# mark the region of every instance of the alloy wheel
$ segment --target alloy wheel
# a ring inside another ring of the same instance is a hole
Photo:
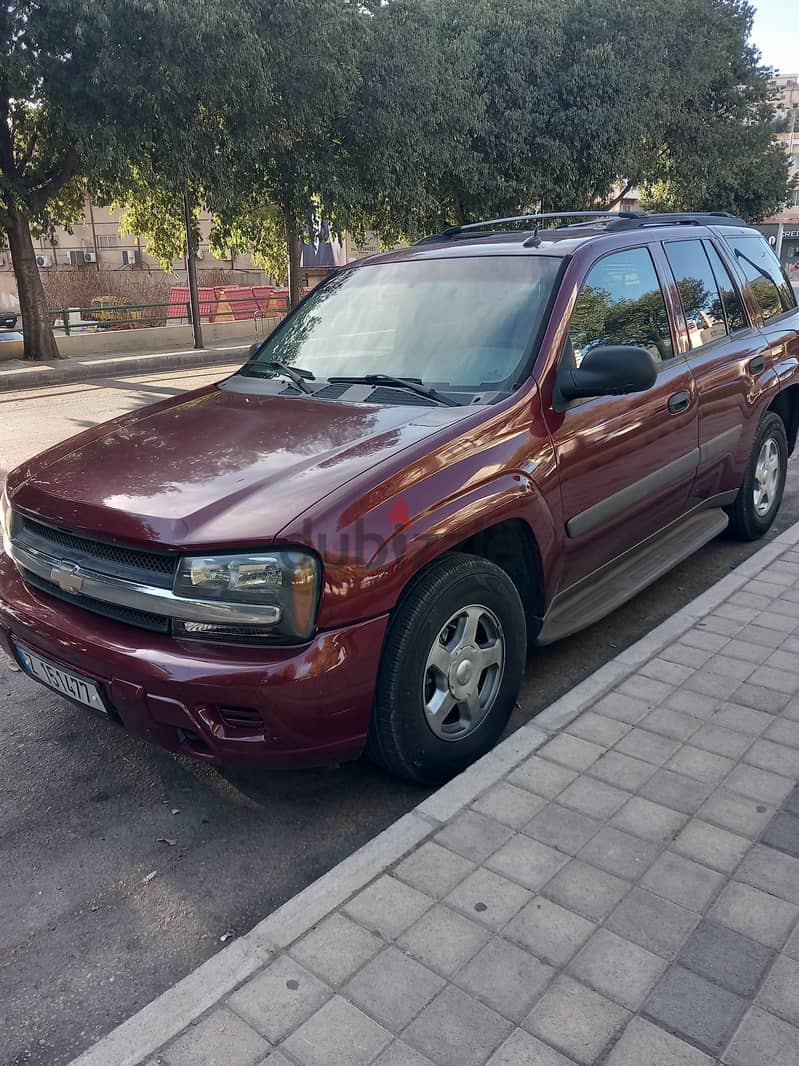
[[[453,614],[440,631],[427,657],[423,683],[423,704],[427,722],[434,735],[445,741],[461,740],[473,732],[491,711],[500,689],[506,656],[505,641],[501,625],[495,614],[483,606],[469,605]]]

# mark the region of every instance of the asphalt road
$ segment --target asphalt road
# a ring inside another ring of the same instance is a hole
[[[0,1034],[0,1066],[60,1066],[222,947],[222,941],[240,934],[422,799],[424,791],[389,779],[364,762],[306,773],[220,772],[149,747],[62,701],[0,662]],[[558,645],[532,653],[514,725],[520,725],[726,573],[756,548],[719,540],[599,625]],[[0,395],[0,474],[48,444],[113,415],[215,379],[220,373],[205,368]],[[799,519],[799,478],[793,465],[783,506],[771,536]]]

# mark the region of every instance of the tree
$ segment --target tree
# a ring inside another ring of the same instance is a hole
[[[266,52],[272,82],[270,99],[263,107],[253,108],[244,122],[230,127],[225,181],[208,183],[204,200],[216,217],[219,239],[251,236],[266,258],[274,261],[276,209],[281,222],[288,258],[288,280],[292,307],[301,298],[300,239],[321,189],[330,187],[341,149],[334,136],[334,118],[347,109],[360,80],[360,52],[369,30],[369,20],[364,8],[354,0],[274,0],[269,4],[255,4],[254,29]]]
[[[113,189],[134,164],[149,178],[156,173],[164,183],[186,180],[202,166],[221,168],[217,136],[202,136],[219,128],[219,111],[235,114],[246,96],[249,107],[267,96],[268,84],[261,47],[251,31],[248,7],[213,0],[5,0],[0,7],[0,226],[7,235],[19,289],[26,359],[50,359],[58,357],[35,259],[31,234],[75,221],[88,182]],[[237,75],[234,85],[229,73],[234,58]]]
[[[359,82],[360,49],[371,27],[365,7],[351,0],[247,0],[252,32],[260,50],[268,84],[259,94],[242,97],[240,106],[228,107],[226,93],[213,104],[213,125],[206,140],[215,147],[201,164],[194,164],[190,181],[194,204],[202,203],[214,218],[210,242],[215,249],[254,250],[256,259],[277,278],[287,277],[292,307],[301,298],[300,237],[319,199],[320,189],[332,189],[341,149],[335,134],[335,117],[346,110]],[[131,205],[125,223],[148,237],[150,249],[167,261],[179,254],[177,186],[154,167],[143,171],[138,167],[106,192],[106,197]]]
[[[478,40],[474,15],[478,5],[471,0],[452,5],[448,0],[375,0],[367,9],[365,32],[360,51],[360,77],[346,109],[341,109],[335,119],[333,140],[338,147],[338,165],[326,175],[320,192],[323,203],[339,224],[359,236],[367,229],[375,229],[389,242],[426,232],[465,211],[455,200],[477,182],[471,143],[486,121],[484,96],[476,82]]]
[[[744,0],[676,0],[670,14],[673,27],[668,37],[665,58],[673,73],[662,85],[660,106],[645,143],[653,150],[640,153],[626,176],[644,187],[644,207],[657,210],[726,210],[754,221],[774,211],[785,201],[788,187],[788,164],[785,152],[775,141],[773,94],[769,69],[761,64],[759,54],[749,40],[754,8]]]

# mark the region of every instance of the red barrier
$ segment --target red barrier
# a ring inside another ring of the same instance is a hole
[[[190,302],[189,287],[173,286],[170,290],[168,302],[168,315],[170,319],[182,317],[187,317],[187,308]],[[213,287],[199,287],[198,294],[199,310],[201,317],[211,315],[216,308],[216,293]]]

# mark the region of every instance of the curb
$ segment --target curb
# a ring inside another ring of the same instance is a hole
[[[76,1058],[68,1066],[137,1066],[269,962],[272,958],[404,856],[577,717],[585,709],[634,672],[756,576],[787,549],[799,543],[798,521],[656,628],[585,679],[464,772],[426,798],[420,804],[257,924],[252,930],[215,955]]]
[[[89,380],[94,378],[183,368],[187,369],[227,363],[241,364],[245,361],[249,344],[218,348],[133,355],[112,356],[83,360],[73,358],[40,366],[27,364],[24,368],[7,370],[0,367],[0,393],[10,391]]]

